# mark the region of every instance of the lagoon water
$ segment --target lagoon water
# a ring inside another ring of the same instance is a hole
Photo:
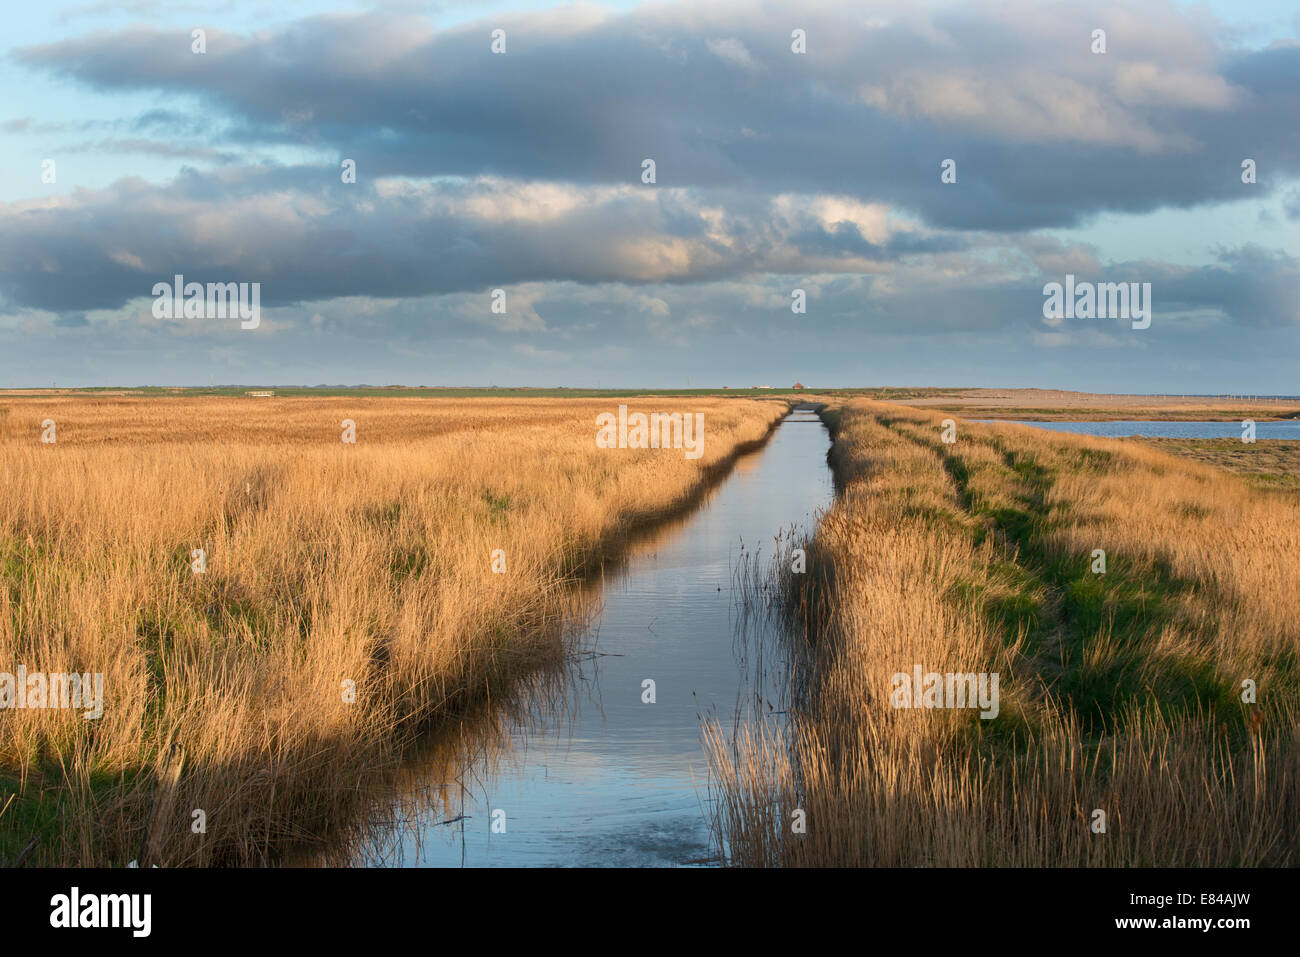
[[[1016,420],[1016,424],[1056,431],[1107,437],[1126,437],[1133,436],[1199,439],[1204,438],[1241,438],[1242,428],[1240,421],[1030,421]],[[1262,421],[1256,423],[1256,438],[1300,440],[1300,420]],[[1008,420],[975,420],[983,422],[1002,421]]]
[[[681,866],[713,863],[707,816],[708,761],[701,743],[702,719],[713,715],[729,730],[736,715],[779,698],[780,675],[762,673],[748,657],[733,576],[748,556],[771,557],[779,537],[810,533],[834,494],[826,458],[830,436],[813,411],[795,410],[780,424],[763,449],[745,456],[694,512],[633,544],[625,560],[598,582],[596,609],[575,639],[572,665],[519,706],[503,704],[468,722],[459,741],[444,743],[406,773],[410,798],[359,863],[411,866]],[[655,703],[642,702],[646,679],[655,681]],[[505,833],[493,832],[493,812],[504,812]]]

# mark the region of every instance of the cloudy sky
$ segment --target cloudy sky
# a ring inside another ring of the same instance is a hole
[[[767,384],[1036,386],[1110,391],[1300,393],[1300,9],[1292,2],[893,2],[479,3],[75,1],[6,6],[0,82],[0,386],[256,383],[657,387]],[[235,318],[154,318],[152,286],[180,273],[189,281],[261,283],[262,325],[246,331]],[[1151,328],[1111,319],[1043,320],[1044,283],[1150,282]],[[806,290],[807,314],[792,313],[792,289]],[[492,289],[505,290],[505,315],[492,312]],[[1255,161],[1256,183],[1242,182],[1244,159]],[[944,160],[955,162],[956,182],[941,181]],[[655,183],[643,183],[644,160],[655,161]],[[492,52],[494,30],[504,31],[505,53]],[[794,30],[806,35],[806,53],[792,50]],[[206,53],[193,52],[197,28],[205,31]]]

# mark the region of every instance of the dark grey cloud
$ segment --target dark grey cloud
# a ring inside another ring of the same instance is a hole
[[[422,19],[385,13],[313,17],[249,37],[209,30],[207,55],[192,54],[188,34],[138,28],[27,48],[17,53],[22,64],[71,76],[102,90],[154,90],[196,96],[251,141],[320,144],[357,159],[366,175],[482,175],[606,184],[635,182],[643,157],[655,158],[661,185],[841,193],[915,209],[935,226],[1007,230],[1070,225],[1099,210],[1141,211],[1234,197],[1244,155],[1258,159],[1261,188],[1300,171],[1300,133],[1294,121],[1300,90],[1300,45],[1246,53],[1219,50],[1212,25],[1164,3],[1122,3],[1021,3],[918,10],[907,4],[869,8],[742,3],[697,8],[687,3],[608,16],[591,8],[507,15],[441,32]],[[958,185],[939,188],[939,162],[948,157],[958,162]],[[808,54],[793,55],[788,37],[795,26],[807,30]],[[489,52],[488,28],[507,30],[507,54]],[[1107,54],[1089,52],[1090,33],[1109,25]]]
[[[838,198],[783,194],[775,199],[738,191],[652,190],[640,187],[583,187],[486,179],[469,182],[387,182],[344,186],[332,167],[264,167],[186,173],[162,188],[135,179],[59,202],[0,207],[0,291],[10,308],[46,310],[84,325],[83,312],[114,309],[150,297],[153,284],[182,273],[189,282],[262,282],[262,304],[272,308],[344,300],[355,328],[381,336],[394,308],[359,309],[356,301],[444,299],[450,314],[471,322],[488,317],[486,291],[499,285],[524,304],[495,325],[561,337],[583,327],[575,317],[537,308],[551,285],[596,287],[582,312],[607,303],[606,331],[619,328],[630,300],[632,321],[666,328],[695,321],[697,330],[724,325],[738,334],[750,318],[788,315],[790,290],[805,287],[819,308],[819,329],[875,328],[902,336],[1007,328],[1041,333],[1042,286],[1069,273],[1090,281],[1152,282],[1162,315],[1208,315],[1246,327],[1300,325],[1300,262],[1284,253],[1254,245],[1221,249],[1214,265],[1191,267],[1146,260],[1103,264],[1092,247],[1036,235],[1013,237],[934,231],[892,220],[887,209]],[[291,187],[310,178],[319,184],[312,190]]]
[[[1162,300],[1175,309],[1213,308],[1235,323],[1247,327],[1300,325],[1300,261],[1275,250],[1268,250],[1252,243],[1237,248],[1221,250],[1218,264],[1195,268],[1146,270],[1156,273],[1155,284],[1160,290]]]
[[[883,213],[848,207],[842,212],[806,211],[796,202],[781,210],[765,197],[725,190],[698,196],[694,191],[628,187],[595,188],[495,180],[343,184],[334,167],[255,167],[202,172],[190,169],[162,188],[134,178],[52,204],[41,201],[0,207],[0,291],[11,305],[57,311],[118,308],[179,273],[196,282],[262,282],[262,303],[274,305],[347,296],[402,297],[471,290],[535,281],[622,282],[699,282],[789,268],[807,271],[861,271],[922,250],[955,249],[964,243],[956,236],[919,236],[872,222],[826,221],[827,216],[870,216],[884,224]],[[883,234],[869,242],[862,229]]]

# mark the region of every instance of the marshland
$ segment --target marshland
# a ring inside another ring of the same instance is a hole
[[[808,557],[821,574],[800,580],[776,566],[772,574],[801,621],[787,645],[796,669],[790,718],[709,731],[718,779],[714,826],[732,864],[764,866],[1289,866],[1300,857],[1300,710],[1296,652],[1300,638],[1300,504],[1291,488],[1268,488],[1221,468],[1169,454],[1151,444],[1054,433],[1019,425],[960,422],[946,443],[943,414],[861,399],[830,410],[839,498],[821,523]],[[891,676],[918,665],[929,671],[1000,675],[1001,709],[992,722],[972,710],[900,710],[889,699]]]
[[[701,458],[688,459],[678,450],[596,448],[595,418],[610,409],[608,401],[330,398],[152,398],[61,395],[8,399],[0,455],[0,558],[3,575],[0,660],[46,671],[102,672],[106,711],[94,722],[66,709],[0,709],[0,855],[11,861],[36,841],[27,864],[146,865],[264,864],[331,842],[363,816],[378,784],[396,775],[407,748],[425,732],[564,655],[563,626],[575,612],[573,587],[637,528],[685,509],[741,450],[759,445],[788,408],[785,402],[691,400],[708,424]],[[44,420],[57,423],[56,443],[39,441]],[[355,422],[356,443],[342,442],[344,420]],[[193,811],[204,811],[205,831],[194,832]],[[635,409],[660,411],[653,402],[626,401]],[[192,565],[197,548],[205,554],[201,574]]]
[[[91,722],[65,709],[0,710],[0,858],[38,865],[605,863],[785,866],[999,866],[1294,865],[1300,852],[1300,724],[1297,711],[1300,512],[1288,442],[1242,448],[1212,440],[1112,439],[972,420],[946,391],[915,394],[629,397],[27,394],[4,396],[0,446],[0,662],[33,670],[104,673],[104,716]],[[633,412],[703,414],[701,458],[670,448],[600,448],[597,424],[624,403]],[[890,698],[894,675],[927,672],[998,676],[996,716],[968,708],[898,708]],[[1004,407],[1016,418],[1037,399],[1022,395]],[[510,825],[498,837],[489,823],[503,805]],[[57,442],[40,441],[44,420],[57,422]]]

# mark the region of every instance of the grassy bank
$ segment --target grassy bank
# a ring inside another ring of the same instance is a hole
[[[62,395],[9,398],[0,429],[0,671],[104,673],[104,714],[96,721],[64,708],[0,711],[0,860],[12,860],[36,838],[30,864],[122,865],[140,855],[163,865],[258,864],[337,839],[365,815],[379,783],[393,780],[415,736],[563,654],[559,623],[575,610],[573,582],[613,551],[631,529],[684,508],[742,449],[761,441],[787,407],[784,402],[629,400],[632,410],[704,413],[703,456],[692,461],[679,450],[598,449],[595,417],[614,408],[608,401],[527,399],[477,401],[394,398],[152,398]],[[56,422],[57,443],[41,443],[42,420]],[[343,419],[355,421],[356,444],[341,442]],[[207,553],[202,574],[192,571],[194,549]],[[194,811],[204,811],[206,829],[196,832]]]
[[[786,582],[805,606],[809,641],[793,650],[798,667],[789,728],[775,721],[711,737],[719,783],[716,827],[733,863],[748,865],[1001,866],[1295,865],[1300,859],[1300,664],[1300,508],[1291,496],[1254,487],[1237,476],[1167,455],[1142,444],[1049,433],[1018,426],[959,423],[954,444],[941,441],[941,416],[888,404],[855,402],[832,413],[833,462],[843,493],[817,532],[806,577]],[[990,721],[970,709],[895,708],[891,703],[892,676],[918,666],[937,673],[999,673],[1000,709]],[[1246,678],[1258,688],[1256,704],[1241,700]],[[792,828],[796,809],[806,813],[806,834]]]
[[[1192,439],[1146,438],[1139,440],[1161,451],[1238,473],[1251,483],[1263,488],[1300,490],[1300,442],[1292,440],[1258,440],[1253,443],[1244,443],[1237,439]]]

